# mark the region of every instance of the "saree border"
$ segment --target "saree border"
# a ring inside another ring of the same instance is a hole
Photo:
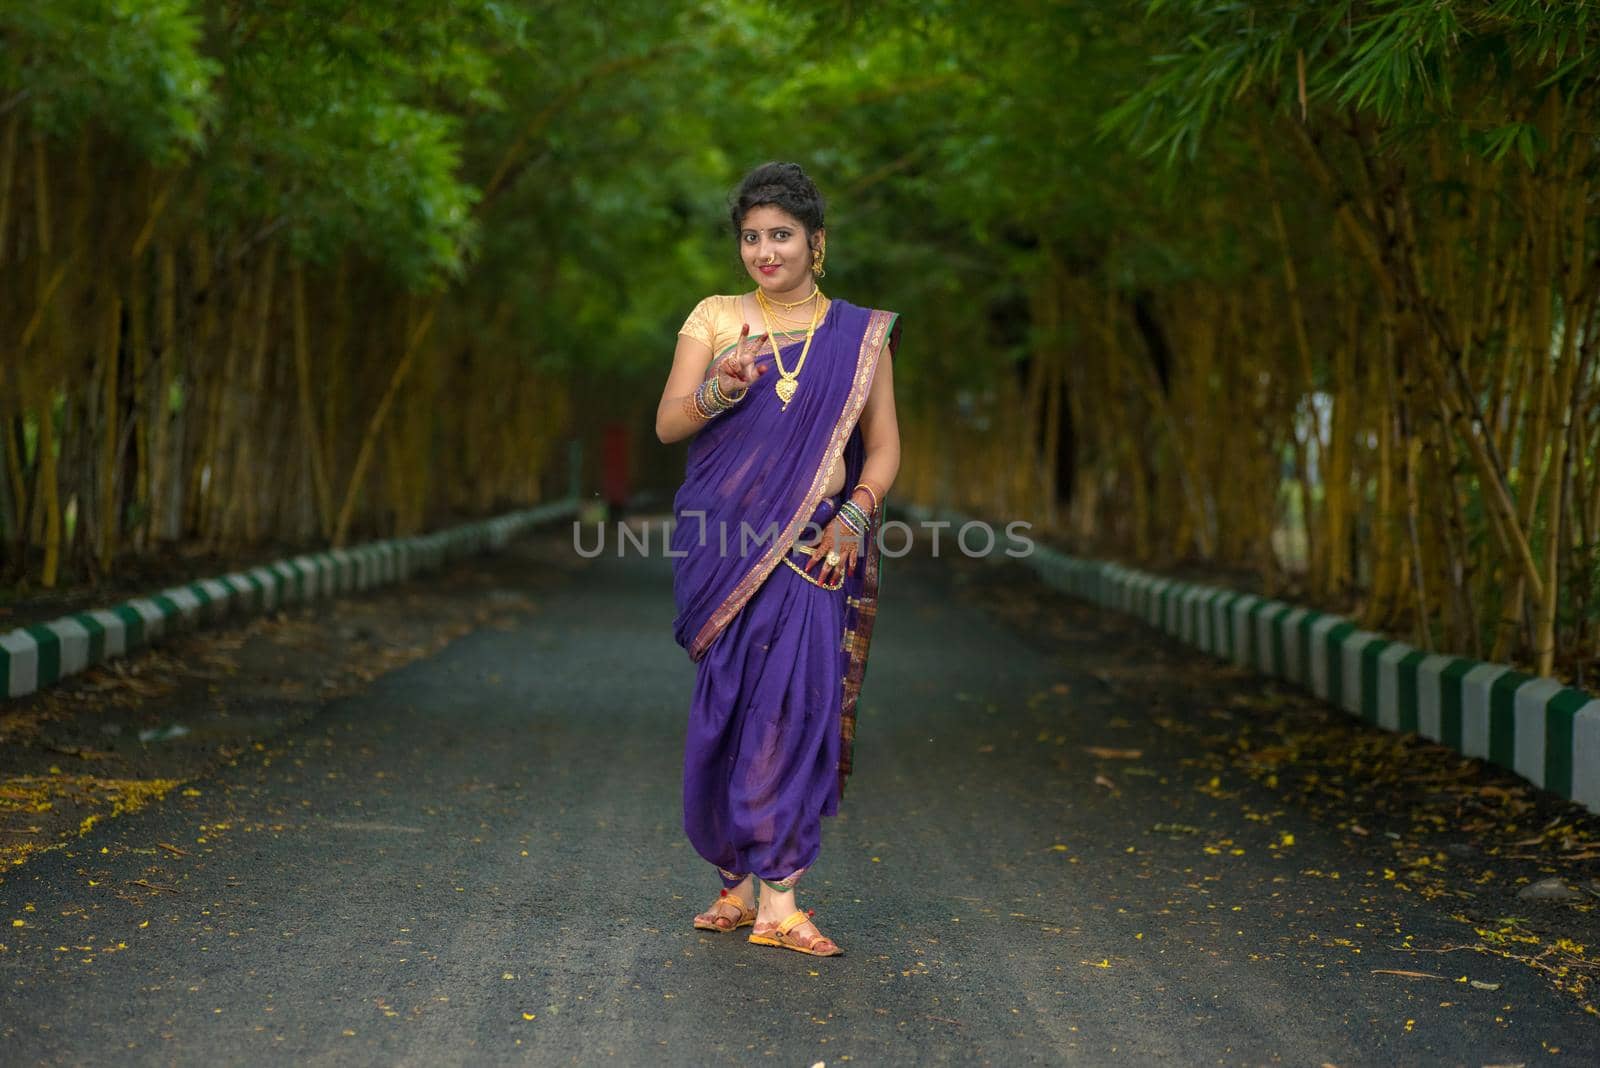
[[[867,325],[857,357],[857,364],[850,392],[832,433],[810,488],[781,536],[740,582],[696,634],[689,649],[690,659],[697,662],[702,659],[711,644],[744,606],[783,558],[822,499],[824,485],[831,466],[830,461],[853,429],[867,398],[879,358],[898,313],[875,309],[870,311]]]
[[[842,801],[847,780],[853,770],[853,755],[856,721],[856,709],[863,682],[868,654],[876,615],[879,583],[880,552],[875,546],[866,555],[859,596],[847,598],[846,612],[854,611],[853,625],[847,621],[841,643],[848,658],[848,665],[841,682],[840,723],[840,746],[837,766],[838,778],[838,798]],[[881,526],[880,522],[874,522],[868,536],[875,542]]]
[[[840,743],[837,770],[837,801],[842,802],[847,781],[852,772],[857,706],[863,682],[876,614],[880,582],[881,550],[878,542],[885,506],[881,500],[874,512],[867,536],[869,548],[865,554],[857,597],[847,595],[844,632],[840,641],[849,661],[841,682],[840,715]],[[891,317],[886,324],[885,341],[891,336],[899,313],[889,313]]]
[[[737,340],[728,344],[719,352],[715,352],[707,365],[706,372],[702,377],[710,377],[710,373],[717,363],[740,348],[741,342]],[[780,330],[774,331],[775,334],[788,336],[791,341],[795,338],[803,338],[807,331],[803,329],[796,329],[792,330]],[[756,340],[747,338],[745,343]],[[756,351],[760,353],[760,346]],[[819,322],[819,327],[823,324]]]

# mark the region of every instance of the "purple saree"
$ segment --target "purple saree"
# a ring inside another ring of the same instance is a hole
[[[718,867],[730,888],[751,872],[773,881],[792,879],[813,863],[820,849],[820,816],[836,814],[851,767],[855,715],[876,609],[880,557],[876,514],[856,567],[837,591],[822,588],[784,563],[785,557],[803,569],[807,557],[792,546],[813,543],[860,476],[866,453],[858,425],[881,354],[898,336],[898,315],[833,300],[819,326],[787,409],[775,393],[776,367],[759,377],[740,403],[699,430],[689,447],[685,480],[675,496],[671,552],[674,558],[675,637],[698,665],[685,749],[684,829],[698,853]],[[842,452],[845,490],[823,497],[833,459]],[[802,345],[781,343],[785,366],[793,370]]]

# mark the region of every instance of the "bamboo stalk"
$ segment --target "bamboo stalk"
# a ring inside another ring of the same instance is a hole
[[[1545,557],[1546,568],[1545,585],[1550,594],[1538,607],[1534,644],[1537,673],[1547,676],[1553,673],[1556,650],[1555,624],[1560,588],[1560,539],[1566,531],[1569,518],[1565,495],[1572,478],[1570,445],[1573,437],[1574,412],[1580,400],[1574,387],[1587,379],[1593,344],[1586,344],[1579,354],[1577,324],[1589,321],[1597,299],[1591,287],[1585,292],[1583,273],[1587,223],[1588,183],[1584,182],[1574,190],[1577,209],[1570,215],[1572,251],[1568,258],[1569,267],[1562,285],[1564,319],[1562,343],[1557,360],[1555,395],[1559,421],[1552,434],[1553,452],[1548,464],[1554,472],[1546,526]]]
[[[267,358],[271,343],[270,329],[280,241],[270,241],[261,260],[261,281],[258,289],[260,296],[256,306],[256,324],[249,381],[247,431],[242,437],[237,454],[236,483],[233,489],[234,499],[242,504],[242,529],[244,540],[252,544],[261,540],[260,512],[263,495],[262,481],[254,477],[253,462],[258,446],[257,436],[267,429],[262,413],[268,409],[262,400],[269,395],[265,378]]]
[[[1437,428],[1440,451],[1439,462],[1441,470],[1437,484],[1444,486],[1448,492],[1442,497],[1434,495],[1440,511],[1439,527],[1449,558],[1448,578],[1456,617],[1456,630],[1449,643],[1454,648],[1462,649],[1475,658],[1481,658],[1481,640],[1471,590],[1474,571],[1468,550],[1465,529],[1465,506],[1460,489],[1461,465],[1453,438],[1441,413],[1433,422]]]
[[[227,288],[233,302],[218,374],[213,378],[208,420],[201,463],[196,466],[196,499],[199,518],[198,527],[214,549],[224,536],[222,520],[226,478],[224,472],[226,458],[232,456],[232,438],[223,438],[223,429],[236,423],[237,364],[242,346],[247,317],[254,294],[254,272],[242,268],[236,260],[226,259],[230,282]],[[208,471],[210,476],[202,481],[199,476]]]
[[[9,224],[15,179],[17,156],[17,144],[20,130],[21,112],[13,112],[6,124],[4,134],[0,139],[0,268],[5,265],[9,257],[10,242],[9,237]]]
[[[334,548],[343,547],[353,517],[355,505],[380,432],[397,395],[432,325],[438,307],[437,298],[429,298],[409,335],[405,349],[395,367],[383,397],[369,420],[339,512],[332,542]]]
[[[171,537],[166,518],[171,464],[169,454],[173,416],[169,409],[170,399],[176,379],[177,342],[176,311],[176,253],[171,241],[163,241],[157,247],[156,336],[156,362],[158,367],[153,396],[148,404],[149,432],[149,478],[146,493],[148,508],[147,538],[152,541],[164,541]],[[186,397],[185,406],[191,406],[194,400]]]
[[[98,376],[102,387],[100,431],[102,435],[99,468],[98,524],[96,552],[101,574],[109,574],[117,544],[118,525],[117,488],[117,459],[120,428],[119,380],[120,336],[123,296],[113,285],[106,285],[110,295],[106,303]]]
[[[52,590],[58,582],[62,545],[62,511],[59,495],[58,472],[52,400],[49,389],[41,389],[25,371],[21,377],[25,407],[39,412],[38,429],[38,493],[43,505],[44,528],[42,541],[45,553],[40,579],[41,586]]]
[[[150,412],[149,395],[154,388],[149,366],[147,313],[151,306],[143,255],[131,260],[129,281],[129,346],[133,361],[129,427],[134,454],[134,485],[131,492],[133,500],[139,507],[138,521],[131,531],[135,550],[142,551],[147,547],[151,515],[149,508],[150,474]]]
[[[1044,439],[1043,491],[1044,503],[1042,512],[1045,529],[1053,533],[1058,527],[1058,506],[1057,493],[1060,443],[1062,427],[1062,358],[1057,345],[1052,345],[1049,360],[1050,369]]]
[[[303,266],[297,261],[291,269],[291,284],[293,307],[294,353],[303,446],[308,456],[314,489],[318,529],[324,539],[332,532],[332,505],[313,402]]]

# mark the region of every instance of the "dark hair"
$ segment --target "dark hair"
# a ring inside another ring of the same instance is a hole
[[[805,227],[808,243],[814,232],[824,226],[824,201],[815,184],[798,164],[787,162],[770,162],[758,166],[745,175],[731,199],[730,210],[733,229],[737,236],[748,213],[756,207],[767,205],[775,206],[793,216]]]

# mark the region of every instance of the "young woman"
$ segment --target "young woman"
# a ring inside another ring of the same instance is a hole
[[[795,882],[819,855],[821,817],[836,814],[850,768],[855,712],[876,611],[881,507],[899,469],[899,444],[890,364],[900,331],[896,313],[859,307],[821,293],[825,253],[822,197],[798,165],[769,162],[748,174],[735,193],[730,215],[744,268],[757,287],[751,293],[704,298],[684,323],[656,417],[657,436],[664,444],[690,437],[686,477],[674,500],[673,553],[676,638],[698,665],[685,749],[684,828],[697,852],[719,870],[722,895],[693,920],[697,928],[722,932],[752,925],[751,942],[825,956],[842,952],[794,903]]]

